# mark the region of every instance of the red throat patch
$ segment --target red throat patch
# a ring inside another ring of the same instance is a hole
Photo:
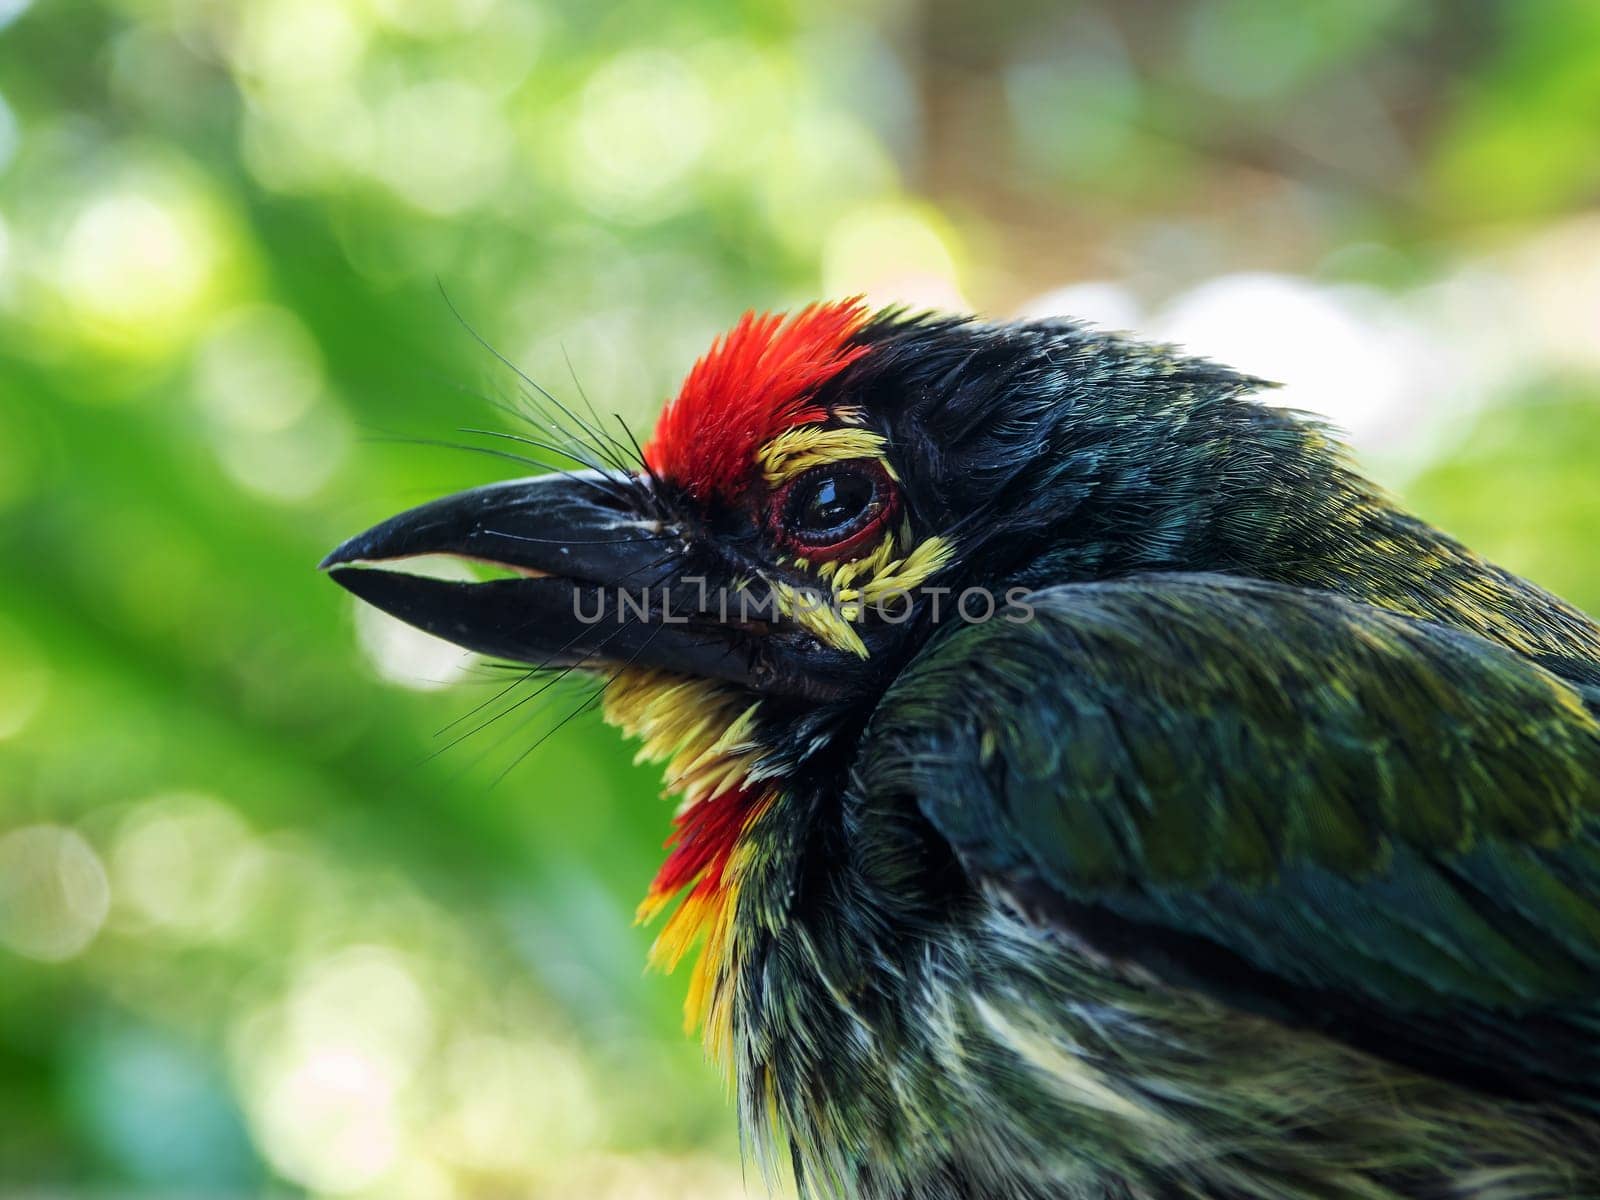
[[[791,315],[748,313],[694,365],[676,397],[666,405],[643,455],[654,474],[686,490],[695,500],[735,497],[752,477],[758,450],[790,427],[826,418],[826,410],[814,402],[816,390],[868,351],[849,342],[866,323],[870,314],[860,298],[809,306]]]

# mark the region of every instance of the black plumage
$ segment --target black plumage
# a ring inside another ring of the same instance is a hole
[[[646,528],[667,591],[633,630],[625,663],[553,615],[566,594],[614,581],[622,562],[573,567],[531,547],[494,546],[493,555],[539,574],[484,598],[342,570],[341,582],[428,629],[534,661],[610,665],[607,714],[660,758],[687,801],[649,912],[687,895],[663,936],[669,960],[706,935],[693,1001],[734,1078],[750,1149],[772,1170],[791,1165],[805,1194],[879,1199],[1571,1200],[1600,1190],[1600,630],[1589,618],[1405,513],[1363,478],[1323,426],[1255,400],[1261,382],[1212,364],[1066,322],[1001,325],[831,308],[738,329],[699,366],[626,486],[649,495],[648,506],[600,479],[528,485],[508,511],[542,537]],[[420,546],[485,556],[485,523],[452,532],[434,512],[358,538],[333,559],[395,558]],[[773,602],[771,620],[731,622],[685,591],[688,574]],[[741,437],[754,449],[747,474],[696,474],[694,430],[723,454]],[[972,590],[1008,600],[986,621],[952,619],[952,599]],[[829,539],[786,496],[805,480]],[[890,621],[880,600],[898,589],[910,607]],[[832,601],[820,615],[798,605],[806,587]],[[683,631],[666,620],[671,605],[692,610]]]

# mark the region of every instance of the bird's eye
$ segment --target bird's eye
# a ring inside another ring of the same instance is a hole
[[[870,515],[876,495],[875,483],[863,474],[841,470],[824,470],[809,478],[791,499],[789,508],[790,528],[798,536],[809,542],[829,544],[848,534],[858,521]]]
[[[884,523],[896,504],[894,484],[880,464],[870,458],[814,468],[786,484],[777,497],[775,506],[781,535],[794,549],[811,558],[824,560],[839,557],[861,544]]]

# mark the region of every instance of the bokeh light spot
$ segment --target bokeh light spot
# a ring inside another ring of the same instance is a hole
[[[595,73],[583,90],[573,131],[570,164],[571,185],[582,200],[603,215],[645,221],[666,215],[689,200],[683,186],[705,152],[710,137],[713,109],[704,84],[679,57],[662,51],[634,51],[618,56]]]
[[[198,401],[212,418],[239,431],[262,433],[284,430],[303,416],[319,398],[323,384],[321,357],[313,340],[292,312],[275,306],[259,305],[232,310],[217,320],[196,353],[195,386]]]
[[[864,206],[840,220],[829,230],[823,252],[823,294],[839,296],[863,293],[873,304],[895,304],[958,310],[970,307],[960,291],[955,257],[947,238],[922,211],[907,204],[889,202]]]
[[[46,962],[63,962],[82,952],[97,935],[109,911],[110,891],[106,873],[97,854],[79,833],[62,825],[43,824],[18,829],[0,838],[0,944],[22,956]]]
[[[287,503],[302,502],[314,496],[334,475],[347,454],[352,438],[347,420],[340,411],[328,403],[315,406],[284,428],[261,432],[220,426],[213,430],[217,454],[225,471],[244,489],[271,500]]]
[[[251,1081],[246,1097],[263,1151],[287,1177],[317,1190],[345,1194],[371,1185],[402,1160],[403,1092],[433,1034],[433,1014],[406,958],[386,946],[370,945],[347,948],[311,963],[294,982],[283,1008],[257,1023],[246,1053]]]
[[[395,192],[420,209],[441,214],[459,212],[482,200],[504,175],[511,144],[510,134],[492,96],[466,81],[450,79],[412,85],[389,98],[379,115],[380,174]]]
[[[481,1169],[502,1170],[528,1169],[558,1153],[571,1153],[596,1141],[603,1125],[592,1082],[580,1058],[570,1048],[553,1043],[482,1035],[461,1039],[448,1050],[444,1069],[447,1109],[441,1133],[443,1149],[451,1160]]]
[[[141,356],[161,351],[187,333],[204,308],[219,258],[215,227],[201,197],[175,176],[135,177],[88,200],[72,218],[61,246],[57,279],[58,289],[88,335],[106,348]]]
[[[235,61],[247,79],[269,89],[289,89],[341,80],[351,75],[359,65],[367,43],[364,4],[325,3],[320,0],[261,0],[244,7],[234,52]]]
[[[1413,380],[1413,365],[1422,362],[1410,330],[1399,314],[1385,306],[1381,317],[1371,310],[1381,302],[1376,294],[1356,287],[1330,287],[1288,276],[1251,274],[1220,277],[1181,295],[1158,320],[1155,332],[1188,350],[1282,385],[1270,400],[1275,404],[1322,414],[1359,442],[1395,418]]]
[[[1028,301],[1020,308],[1017,315],[1024,319],[1063,317],[1087,322],[1107,331],[1134,331],[1140,324],[1142,313],[1138,299],[1127,286],[1111,281],[1087,281],[1051,290]]]
[[[451,685],[464,677],[475,656],[448,642],[421,631],[371,606],[352,600],[358,643],[379,677],[391,683],[418,690],[435,690]],[[407,570],[437,578],[471,581],[477,577],[463,564],[447,559],[414,560],[406,564]]]
[[[356,1191],[378,1179],[395,1161],[400,1145],[401,1120],[397,1111],[396,1081],[382,1062],[339,1048],[311,1048],[302,1054],[286,1058],[272,1076],[259,1102],[257,1132],[266,1155],[285,1176],[314,1189],[335,1193]]]
[[[296,981],[288,1005],[290,1037],[301,1045],[335,1044],[392,1065],[396,1071],[409,1070],[425,1050],[432,1033],[433,1019],[428,1002],[417,982],[411,965],[401,953],[379,944],[348,947],[313,963]]]
[[[339,81],[313,87],[295,88],[268,96],[245,112],[241,150],[243,161],[254,176],[274,190],[294,191],[337,183],[356,173],[371,172],[377,143],[376,121],[370,107],[351,83]]]
[[[237,931],[247,917],[260,872],[253,870],[258,858],[249,829],[232,809],[212,797],[192,793],[163,797],[140,804],[123,823],[109,858],[118,902],[142,922],[195,938],[220,938]]]
[[[774,146],[771,155],[752,160],[752,183],[760,195],[769,226],[774,236],[808,259],[818,254],[830,224],[849,212],[892,192],[898,184],[898,169],[881,142],[867,128],[847,115],[819,108],[788,114],[779,134],[761,135]]]

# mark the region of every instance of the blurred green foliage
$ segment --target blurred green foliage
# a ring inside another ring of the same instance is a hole
[[[1112,310],[1157,328],[1218,275],[1266,271],[1357,344],[1406,333],[1372,362],[1397,373],[1362,444],[1421,512],[1590,609],[1599,609],[1600,222],[1600,12],[1585,0],[1068,2],[439,0],[0,0],[0,1187],[169,1194],[668,1197],[741,1194],[734,1136],[717,1082],[677,1025],[681,982],[641,974],[648,937],[630,915],[657,863],[669,809],[575,687],[495,702],[512,677],[357,611],[313,566],[335,541],[406,504],[519,469],[462,428],[508,428],[523,385],[466,327],[563,397],[579,391],[640,427],[708,340],[742,310],[846,292],[1004,313],[1065,284],[1115,280]],[[1371,363],[1328,402],[1337,420],[1373,379]]]

